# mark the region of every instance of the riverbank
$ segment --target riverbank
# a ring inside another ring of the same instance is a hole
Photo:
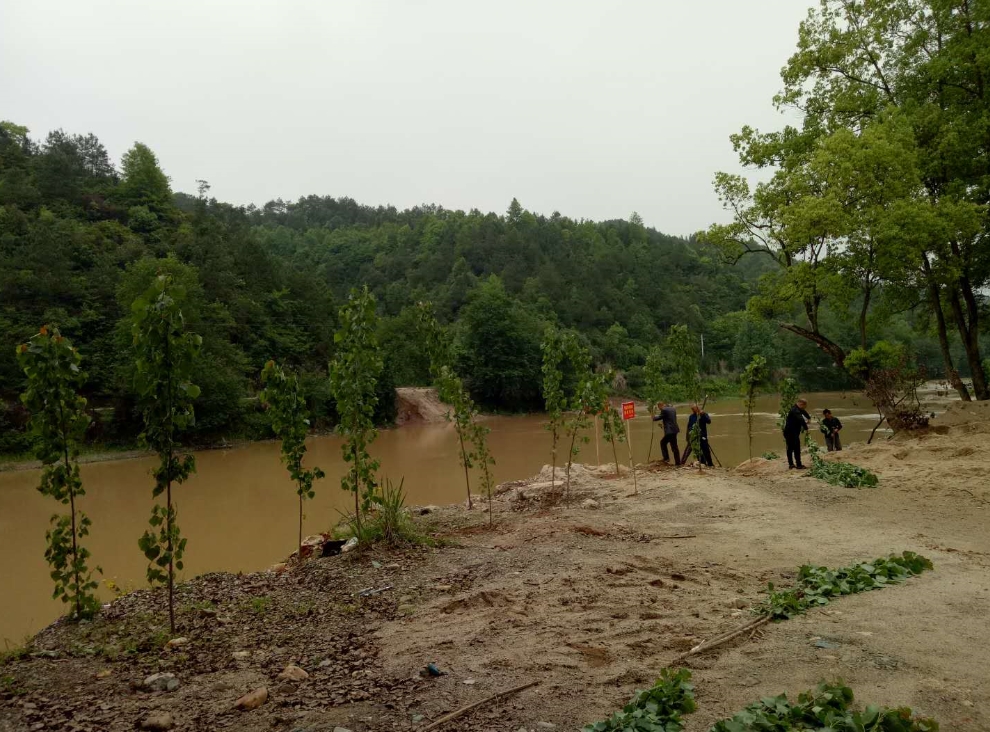
[[[540,684],[504,701],[481,708],[444,729],[468,730],[569,729],[605,716],[654,679],[662,667],[696,643],[744,622],[768,581],[785,586],[804,562],[837,566],[909,549],[932,558],[936,570],[894,587],[846,598],[684,662],[694,671],[700,710],[689,718],[689,730],[700,730],[765,695],[809,689],[822,679],[844,678],[864,701],[910,706],[957,732],[989,729],[990,647],[984,612],[990,597],[990,461],[983,447],[990,432],[990,405],[953,405],[929,434],[850,449],[842,457],[877,472],[882,481],[876,490],[829,487],[776,461],[753,460],[732,471],[656,468],[638,475],[636,496],[630,475],[615,479],[608,468],[576,467],[568,505],[545,505],[549,474],[505,485],[494,502],[493,529],[483,508],[444,507],[415,518],[422,531],[444,542],[440,547],[351,553],[248,575],[207,574],[179,587],[179,642],[169,649],[161,592],[138,591],[119,599],[91,624],[53,624],[0,667],[0,730],[128,730],[160,713],[182,730],[415,730],[464,705],[533,680]],[[174,674],[179,686],[171,692],[144,690],[144,679],[159,672]],[[252,712],[234,709],[237,698],[264,687],[269,699]],[[437,679],[418,674],[431,661],[445,673]]]

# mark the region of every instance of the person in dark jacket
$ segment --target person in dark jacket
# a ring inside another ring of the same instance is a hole
[[[691,409],[692,413],[689,418],[687,428],[687,434],[689,435],[696,424],[700,424],[700,446],[703,453],[698,457],[702,464],[708,467],[714,467],[713,461],[708,439],[708,426],[711,422],[710,415],[704,411],[696,403],[691,405]],[[681,461],[685,462],[691,451],[690,440]]]
[[[825,409],[823,412],[823,418],[821,423],[826,445],[829,452],[834,451],[841,451],[842,447],[839,433],[842,428],[842,423],[838,418],[833,416],[831,410]]]
[[[679,430],[676,419],[676,410],[672,403],[659,403],[660,409],[658,413],[653,417],[653,420],[662,422],[664,436],[660,442],[660,446],[663,460],[669,463],[669,458],[668,445],[673,451],[674,459],[677,466],[681,466],[680,452],[678,448],[677,437]]]
[[[785,440],[789,469],[805,469],[801,460],[801,441],[802,433],[808,430],[808,423],[811,418],[806,409],[807,403],[806,399],[798,399],[796,404],[792,406],[786,418],[783,433]]]

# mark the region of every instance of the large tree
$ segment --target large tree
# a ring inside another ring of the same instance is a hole
[[[963,396],[968,395],[951,362],[947,328],[954,323],[962,342],[978,399],[990,398],[980,360],[979,327],[983,288],[990,282],[987,205],[990,200],[990,117],[986,84],[990,69],[990,5],[968,0],[822,0],[800,27],[798,49],[782,71],[784,90],[774,99],[778,107],[795,109],[803,115],[802,125],[764,134],[747,127],[732,139],[744,165],[776,171],[753,189],[741,176],[718,174],[715,187],[734,217],[731,224],[711,228],[708,238],[737,256],[754,251],[773,258],[781,269],[764,280],[764,297],[755,302],[770,315],[787,313],[789,304],[800,303],[805,322],[780,321],[782,327],[814,342],[841,366],[846,354],[834,335],[823,332],[820,321],[822,304],[832,298],[839,305],[859,302],[859,347],[866,347],[869,313],[879,287],[887,287],[904,301],[925,301],[934,314],[947,374]]]

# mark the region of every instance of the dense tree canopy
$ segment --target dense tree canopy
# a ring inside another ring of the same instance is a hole
[[[192,438],[204,441],[266,433],[255,396],[260,366],[274,357],[297,373],[315,426],[328,426],[338,420],[326,373],[333,356],[337,307],[353,286],[366,285],[377,303],[384,363],[376,421],[394,417],[390,386],[429,384],[429,363],[415,326],[417,303],[429,300],[452,333],[458,369],[475,400],[489,410],[539,409],[541,334],[548,323],[576,332],[596,366],[615,369],[617,387],[640,390],[648,353],[678,324],[705,349],[701,367],[706,375],[737,373],[758,353],[773,371],[791,370],[809,388],[845,384],[849,377],[817,346],[823,338],[843,352],[883,337],[908,344],[909,355],[939,374],[947,352],[966,376],[986,277],[984,221],[977,214],[984,188],[978,149],[953,152],[966,186],[941,184],[944,196],[908,210],[915,227],[905,226],[903,208],[933,185],[917,122],[880,115],[862,129],[824,117],[805,127],[766,136],[747,130],[736,140],[746,163],[780,165],[780,173],[751,193],[743,178],[723,176],[719,189],[740,214],[735,223],[709,231],[706,241],[669,236],[643,225],[641,217],[600,222],[534,214],[513,199],[504,215],[421,206],[406,210],[360,205],[352,199],[314,196],[245,207],[218,202],[202,180],[196,195],[174,192],[152,149],[136,142],[116,167],[96,137],[53,131],[40,143],[14,122],[0,122],[0,441],[0,451],[27,451],[15,395],[24,381],[13,352],[44,323],[56,324],[80,349],[88,378],[82,389],[96,413],[89,438],[128,441],[136,431],[132,355],[126,325],[130,304],[163,271],[182,286],[185,321],[204,339],[193,380],[202,387]],[[783,337],[768,316],[817,335],[813,342]],[[818,77],[801,51],[790,64],[808,79]],[[748,248],[761,252],[732,264],[722,255]],[[929,284],[946,312],[915,306],[931,298]],[[803,326],[787,319],[798,304],[809,320]],[[862,194],[852,199],[842,193],[853,183]],[[826,43],[808,30],[803,44]],[[888,251],[894,240],[911,255]]]
[[[914,311],[915,317],[931,318],[941,354],[941,368],[964,400],[971,397],[958,372],[969,373],[976,398],[990,398],[983,369],[980,336],[990,269],[990,3],[970,0],[821,0],[800,28],[798,49],[781,72],[784,86],[775,103],[802,113],[802,124],[766,133],[746,127],[731,139],[743,165],[773,171],[753,187],[743,176],[721,173],[715,187],[733,218],[731,224],[712,226],[705,238],[735,259],[747,255],[770,258],[777,266],[760,281],[760,294],[749,302],[752,310],[816,345],[841,367],[851,347],[865,352],[899,312]],[[962,357],[953,349],[953,330],[962,348]]]

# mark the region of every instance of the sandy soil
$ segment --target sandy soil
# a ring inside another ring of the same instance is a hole
[[[157,709],[173,713],[177,729],[300,730],[407,730],[420,728],[454,709],[531,680],[540,684],[447,725],[447,730],[573,729],[607,715],[652,681],[671,659],[697,642],[745,622],[768,581],[786,585],[802,562],[838,566],[909,549],[932,558],[936,569],[901,585],[846,598],[684,662],[694,673],[700,710],[689,718],[689,731],[702,730],[762,696],[811,688],[820,680],[842,678],[855,689],[858,701],[911,707],[956,732],[990,730],[990,530],[989,404],[951,407],[928,434],[849,449],[841,457],[876,471],[882,480],[877,489],[845,489],[825,485],[776,461],[753,460],[732,471],[657,468],[640,474],[638,496],[628,475],[615,480],[607,469],[576,467],[568,505],[546,505],[549,474],[505,487],[494,505],[495,529],[487,528],[488,514],[450,506],[417,519],[450,543],[442,548],[348,555],[311,561],[277,575],[209,576],[183,587],[185,647],[163,652],[161,634],[142,651],[113,661],[81,636],[128,638],[160,624],[159,598],[148,592],[125,597],[89,627],[58,625],[42,633],[29,651],[55,650],[57,658],[26,656],[1,668],[0,729],[126,730]],[[131,682],[157,670],[174,672],[183,684],[173,693],[134,691]],[[234,699],[262,684],[271,690],[269,702],[253,712],[232,711]],[[310,679],[294,685],[276,678],[290,660],[309,671]],[[446,673],[436,680],[418,675],[429,661]],[[217,614],[200,615],[188,606],[207,599]],[[368,599],[353,596],[358,589],[392,586]],[[271,598],[265,609],[252,608],[252,595]],[[252,651],[248,661],[231,659],[235,650]]]
[[[446,416],[450,408],[440,401],[435,388],[421,387],[401,387],[396,389],[397,414],[396,421],[397,426],[413,423],[436,423],[446,421]]]

